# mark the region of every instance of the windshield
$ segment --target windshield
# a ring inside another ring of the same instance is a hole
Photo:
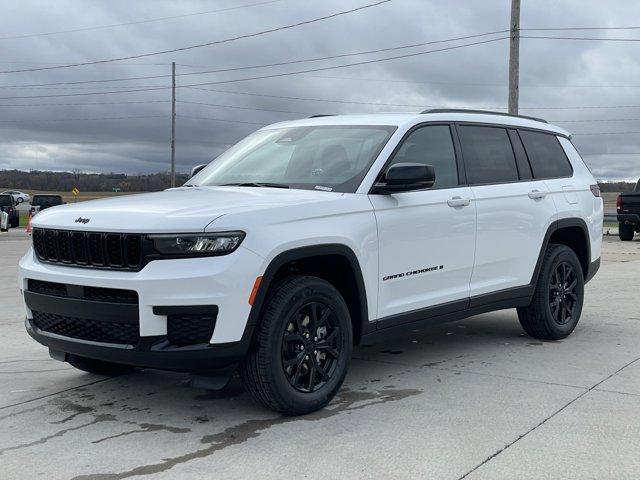
[[[38,195],[33,198],[31,204],[37,206],[52,206],[59,205],[63,202],[60,196],[42,196]]]
[[[221,155],[194,177],[188,181],[186,185],[201,185],[205,186],[239,184],[245,186],[270,186],[351,193],[355,192],[373,162],[397,127],[390,126],[315,126],[311,127],[292,127],[264,130],[253,133]]]

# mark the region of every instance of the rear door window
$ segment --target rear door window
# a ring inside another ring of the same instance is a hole
[[[506,128],[495,127],[462,125],[458,127],[468,180],[470,184],[482,184],[510,182],[519,180],[514,153]]]
[[[570,177],[572,174],[572,168],[563,149],[555,135],[546,133],[524,130],[520,130],[519,133],[528,157],[533,172],[534,178],[539,179],[565,177]]]

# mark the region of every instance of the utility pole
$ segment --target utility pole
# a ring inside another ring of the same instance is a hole
[[[176,91],[175,68],[175,62],[172,62],[172,103],[171,126],[171,169],[170,184],[171,188],[175,188],[175,132],[176,112],[175,108],[176,100]]]
[[[510,38],[509,73],[508,113],[518,115],[519,91],[519,53],[520,31],[520,0],[512,0],[511,7]]]

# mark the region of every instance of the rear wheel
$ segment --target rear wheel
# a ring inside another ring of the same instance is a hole
[[[90,373],[109,376],[116,376],[132,372],[136,367],[125,365],[88,358],[75,355],[68,355],[67,362],[74,367],[80,370]]]
[[[293,276],[278,284],[270,294],[255,337],[256,345],[247,355],[240,369],[242,380],[254,400],[266,407],[287,415],[300,415],[315,411],[325,406],[335,395],[345,378],[352,349],[352,329],[348,307],[339,292],[329,283],[319,278],[308,276]]]
[[[619,226],[619,237],[621,241],[630,241],[633,239],[634,235],[634,231],[632,226],[628,224],[624,223],[620,223]]]
[[[517,310],[520,322],[525,332],[533,337],[541,339],[554,340],[565,338],[575,329],[580,317],[583,303],[584,289],[584,278],[580,263],[574,251],[565,245],[552,244],[547,248],[531,304],[526,307],[522,307]]]

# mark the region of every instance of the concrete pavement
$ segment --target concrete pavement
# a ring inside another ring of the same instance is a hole
[[[552,479],[585,478],[612,479],[637,478],[640,470],[640,319],[635,298],[640,282],[640,241],[621,243],[614,237],[605,238],[602,270],[588,286],[582,319],[573,335],[560,342],[541,342],[523,335],[513,310],[492,313],[410,334],[384,344],[357,348],[345,386],[327,409],[302,418],[281,417],[253,405],[236,380],[221,393],[188,388],[185,375],[147,370],[113,379],[83,373],[49,358],[46,350],[25,334],[16,280],[16,261],[28,246],[23,233],[0,234],[0,339],[0,479],[45,478],[51,479],[198,478],[323,478]]]

